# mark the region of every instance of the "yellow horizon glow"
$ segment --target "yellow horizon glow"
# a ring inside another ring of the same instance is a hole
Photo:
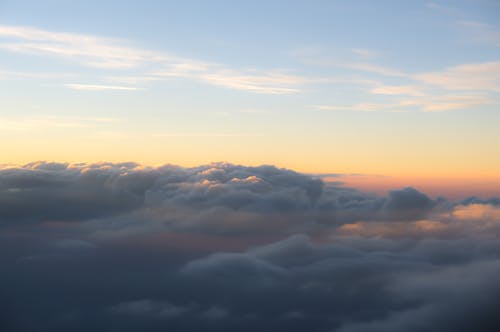
[[[46,145],[42,143],[31,143],[1,146],[2,154],[0,162],[5,163],[23,164],[40,160],[62,162],[100,162],[104,161],[117,162],[133,161],[142,164],[155,166],[168,163],[186,167],[190,167],[217,162],[226,162],[251,166],[267,164],[290,169],[304,173],[319,174],[330,173],[353,174],[386,175],[401,178],[439,178],[456,180],[473,179],[485,181],[489,179],[500,179],[500,167],[496,167],[498,163],[481,162],[472,158],[461,162],[455,159],[444,159],[418,163],[413,160],[390,159],[386,157],[379,160],[372,160],[347,153],[339,154],[335,156],[322,155],[311,151],[301,152],[300,156],[289,153],[280,153],[279,149],[256,150],[252,151],[236,142],[228,142],[225,147],[210,147],[209,141],[196,147],[188,146],[184,143],[158,144],[150,144],[137,142],[133,145],[121,146],[118,142],[112,143],[103,141],[99,144],[89,144],[89,142],[62,142],[56,145]]]

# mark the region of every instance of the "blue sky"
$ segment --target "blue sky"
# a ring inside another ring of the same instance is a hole
[[[497,133],[499,94],[500,5],[495,1],[413,2],[389,1],[254,1],[245,3],[226,1],[141,2],[137,1],[76,2],[72,1],[1,1],[0,6],[0,44],[1,126],[4,130],[3,138],[17,143],[6,147],[8,163],[35,159],[102,160],[107,156],[114,160],[132,159],[148,163],[160,163],[169,157],[174,163],[191,164],[222,160],[253,164],[273,163],[306,171],[382,173],[447,173],[451,165],[461,164],[456,174],[493,174],[500,166],[499,157],[490,157],[498,149],[500,137]],[[42,146],[34,150],[33,145],[42,141]]]

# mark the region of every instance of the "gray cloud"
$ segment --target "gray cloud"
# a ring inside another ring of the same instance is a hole
[[[0,221],[5,227],[47,222],[82,222],[93,227],[102,234],[111,231],[115,234],[164,230],[194,230],[220,233],[265,232],[282,229],[286,232],[306,231],[357,220],[379,219],[412,220],[424,217],[437,204],[428,197],[412,188],[392,191],[387,198],[379,197],[343,187],[339,184],[327,184],[316,178],[272,166],[249,167],[220,163],[191,168],[184,168],[168,165],[156,168],[146,167],[133,163],[63,164],[37,162],[20,167],[0,170]]]
[[[199,267],[195,272],[202,277],[206,286],[220,292],[245,296],[240,302],[252,302],[252,297],[266,299],[266,303],[259,307],[262,315],[270,315],[269,319],[279,321],[279,315],[285,316],[290,312],[302,312],[301,318],[313,325],[322,322],[335,331],[441,331],[446,330],[467,331],[479,326],[481,331],[494,331],[500,324],[495,312],[499,305],[500,285],[496,277],[500,269],[500,262],[497,257],[500,247],[495,239],[486,240],[489,246],[479,242],[475,237],[455,243],[456,239],[446,239],[428,243],[407,238],[394,240],[354,238],[337,238],[338,244],[315,245],[306,236],[295,236],[283,241],[250,250],[227,259],[227,254],[216,254],[188,264],[186,268],[193,274],[192,265]],[[270,288],[268,280],[275,277],[277,269],[281,276]],[[255,273],[256,259],[266,269],[259,269],[260,273]],[[251,284],[245,281],[250,274],[254,279]],[[279,293],[282,297],[276,300]],[[241,281],[234,285],[235,280]]]
[[[120,315],[127,315],[142,316],[166,319],[179,316],[185,313],[190,310],[188,307],[177,306],[165,301],[158,302],[147,299],[142,300],[123,302],[118,304],[111,307],[110,310],[112,313]]]
[[[383,208],[384,212],[389,216],[393,215],[397,218],[404,219],[415,219],[424,218],[426,215],[432,208],[436,204],[429,197],[413,188],[407,187],[401,190],[391,190],[388,195],[387,199],[384,203]]]
[[[37,162],[20,167],[0,169],[0,262],[6,267],[0,278],[0,329],[10,331],[164,331],[218,331],[223,330],[258,331],[497,331],[500,327],[496,312],[500,306],[500,284],[496,277],[500,271],[500,208],[497,198],[485,199],[471,198],[458,202],[434,200],[413,188],[395,189],[385,197],[366,193],[295,172],[270,166],[250,167],[221,163],[188,168],[174,166],[146,167],[132,163],[66,164]]]

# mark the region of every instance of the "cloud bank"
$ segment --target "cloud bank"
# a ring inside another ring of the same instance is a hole
[[[455,203],[442,198],[434,199],[411,187],[391,190],[386,196],[374,195],[289,170],[268,166],[251,167],[222,163],[186,168],[170,165],[150,167],[129,163],[70,164],[36,162],[19,167],[7,167],[0,170],[0,258],[5,272],[0,275],[0,329],[8,331],[165,331],[233,330],[244,331],[494,331],[499,330],[500,284],[497,277],[500,272],[500,199],[481,200],[474,197]]]

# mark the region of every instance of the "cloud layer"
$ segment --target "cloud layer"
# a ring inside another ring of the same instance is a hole
[[[0,328],[11,331],[95,331],[227,330],[250,331],[496,331],[500,326],[496,313],[500,305],[500,284],[497,277],[500,272],[500,199],[481,200],[472,198],[459,202],[431,198],[411,187],[392,190],[384,197],[362,192],[333,183],[325,183],[317,178],[272,166],[249,167],[219,163],[190,168],[174,166],[148,167],[132,163],[68,164],[38,162],[0,170],[0,258],[6,272],[0,275],[2,304]]]

